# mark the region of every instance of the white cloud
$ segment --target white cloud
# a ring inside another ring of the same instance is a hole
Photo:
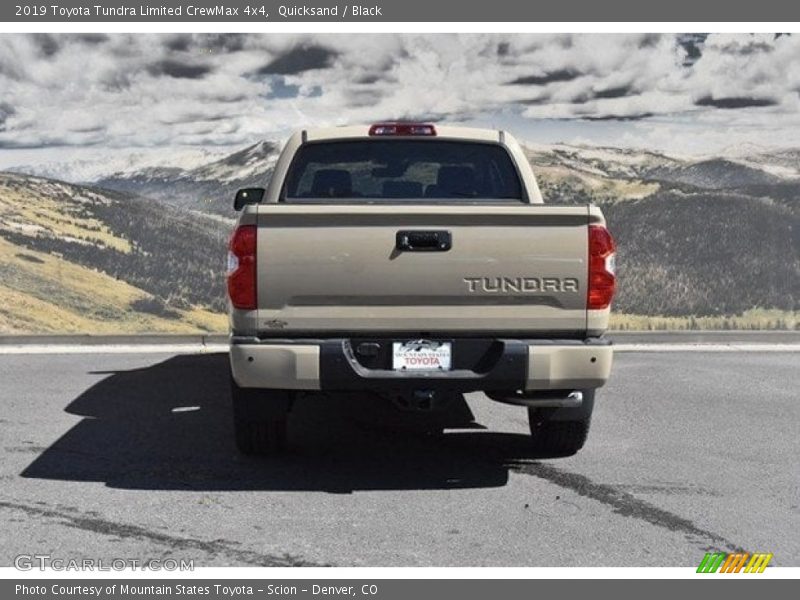
[[[428,35],[111,35],[106,38],[62,34],[38,36],[0,35],[0,147],[70,146],[135,147],[238,145],[306,126],[369,122],[380,119],[422,117],[454,120],[511,122],[524,131],[543,120],[562,123],[564,132],[576,131],[566,123],[578,123],[589,140],[595,132],[624,141],[680,146],[669,132],[692,131],[695,139],[682,145],[689,149],[700,139],[720,146],[723,133],[733,142],[744,139],[766,143],[775,132],[784,134],[771,143],[799,138],[800,40],[795,36],[710,35],[702,44],[700,57],[687,62],[687,49],[673,35],[502,35],[498,34]]]

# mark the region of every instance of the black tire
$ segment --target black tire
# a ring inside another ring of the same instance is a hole
[[[583,402],[581,406],[576,408],[528,408],[530,430],[534,450],[544,456],[563,457],[575,455],[584,445],[588,437],[594,404],[595,390],[583,390]]]
[[[240,388],[231,377],[231,393],[233,409],[235,439],[237,448],[242,454],[252,456],[267,456],[279,454],[285,451],[287,443],[287,428],[288,416],[291,400],[291,392],[284,390],[272,390]]]

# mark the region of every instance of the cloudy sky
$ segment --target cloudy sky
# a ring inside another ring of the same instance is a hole
[[[786,147],[800,145],[800,35],[616,35],[594,34],[555,35],[467,34],[403,35],[115,34],[1,34],[0,39],[0,168],[23,155],[77,155],[89,151],[241,146],[265,138],[280,138],[291,130],[306,126],[372,122],[392,118],[415,118],[505,127],[524,140],[630,146],[684,154],[731,152],[743,144]]]

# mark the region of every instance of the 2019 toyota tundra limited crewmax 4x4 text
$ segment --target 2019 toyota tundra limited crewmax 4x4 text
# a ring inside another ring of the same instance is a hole
[[[492,400],[528,407],[533,448],[552,455],[574,455],[586,442],[596,391],[609,378],[613,348],[604,336],[615,286],[615,245],[598,207],[544,205],[533,173],[518,143],[505,131],[450,127],[423,123],[382,123],[370,126],[305,130],[292,136],[281,153],[268,187],[239,190],[234,204],[241,214],[230,241],[227,280],[230,303],[232,395],[237,447],[246,454],[266,454],[282,450],[294,397],[306,390],[387,397],[403,408],[429,409],[460,393],[482,391]]]

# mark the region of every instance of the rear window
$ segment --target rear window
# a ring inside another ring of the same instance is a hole
[[[517,171],[507,151],[498,144],[429,140],[360,140],[312,143],[301,146],[294,158],[288,174],[284,195],[285,202],[300,202],[304,200],[337,199],[402,202],[407,201],[443,200],[453,202],[477,200],[523,201],[522,188]]]

